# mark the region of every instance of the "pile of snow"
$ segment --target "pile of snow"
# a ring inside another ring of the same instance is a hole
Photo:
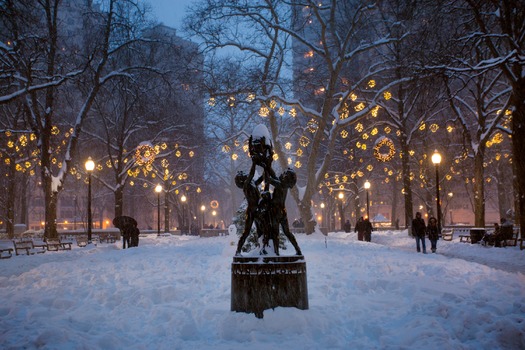
[[[141,238],[139,248],[121,250],[121,242],[31,256],[18,256],[0,261],[0,349],[13,349],[306,349],[525,349],[525,252],[516,247],[498,248],[460,243],[457,237],[451,242],[439,241],[437,254],[416,254],[415,243],[404,231],[373,232],[371,243],[357,241],[355,233],[332,233],[327,237],[320,235],[296,235],[306,260],[308,275],[309,309],[281,308],[265,311],[263,320],[253,314],[230,312],[231,264],[238,238],[232,236],[209,238],[182,236]],[[291,255],[294,249],[289,245],[282,255]]]

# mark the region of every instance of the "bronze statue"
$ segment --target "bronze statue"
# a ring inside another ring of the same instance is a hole
[[[297,255],[302,255],[301,251],[294,236],[290,230],[285,205],[288,190],[296,184],[297,178],[295,173],[292,169],[288,169],[277,177],[271,166],[273,159],[273,147],[266,127],[259,125],[254,129],[254,133],[249,137],[249,150],[252,163],[249,175],[239,171],[235,179],[237,187],[242,188],[248,204],[246,212],[245,227],[237,245],[236,255],[240,255],[244,243],[250,232],[253,223],[255,223],[258,237],[263,236],[263,247],[260,254],[267,254],[266,249],[272,239],[274,254],[279,255],[279,228],[281,228],[288,239],[294,247]],[[263,168],[263,175],[253,182],[256,166]],[[259,186],[264,179],[264,188],[260,191]],[[273,193],[270,192],[270,185],[273,186]]]

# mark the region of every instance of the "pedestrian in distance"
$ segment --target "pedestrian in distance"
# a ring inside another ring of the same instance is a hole
[[[363,241],[364,239],[366,228],[365,223],[363,217],[360,217],[357,222],[354,231],[357,232],[358,238],[359,241]]]
[[[429,240],[431,244],[431,249],[432,253],[435,253],[437,249],[437,242],[439,238],[439,231],[436,218],[432,217],[430,217],[428,221],[427,232]]]
[[[346,220],[345,224],[344,225],[344,231],[347,233],[351,232],[351,224],[349,220]]]
[[[373,228],[371,223],[367,217],[364,221],[365,230],[364,237],[365,241],[367,242],[371,242],[371,235]]]
[[[421,252],[421,248],[422,246],[423,253],[426,254],[426,247],[425,240],[426,226],[420,212],[416,212],[416,216],[412,221],[412,233],[416,240],[416,244],[417,252]]]

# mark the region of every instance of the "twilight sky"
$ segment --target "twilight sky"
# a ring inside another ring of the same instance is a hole
[[[179,30],[182,23],[182,19],[186,13],[186,9],[188,5],[197,1],[195,0],[146,0],[151,4],[154,16],[158,19],[158,21],[175,28]]]

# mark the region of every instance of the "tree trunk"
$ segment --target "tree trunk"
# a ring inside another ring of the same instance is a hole
[[[475,222],[475,227],[485,227],[485,204],[484,181],[484,169],[483,165],[484,157],[484,149],[482,145],[479,145],[478,151],[474,155],[474,206]]]
[[[410,176],[409,150],[409,147],[406,143],[406,137],[400,137],[402,153],[402,163],[403,189],[405,209],[405,229],[409,226],[413,217],[412,198],[412,194]]]
[[[8,167],[8,172],[9,174],[7,178],[10,179],[7,183],[6,214],[6,231],[9,239],[14,239],[14,217],[15,195],[16,191],[15,190],[16,183],[15,179],[16,171],[16,165],[13,160]]]
[[[520,227],[520,233],[522,240],[525,236],[523,232],[525,227],[525,78],[520,76],[512,85],[513,89],[511,99],[511,103],[514,108],[512,114],[512,143],[514,162],[516,172],[514,177],[517,181],[517,197],[518,206],[516,209],[516,223],[519,223]]]

